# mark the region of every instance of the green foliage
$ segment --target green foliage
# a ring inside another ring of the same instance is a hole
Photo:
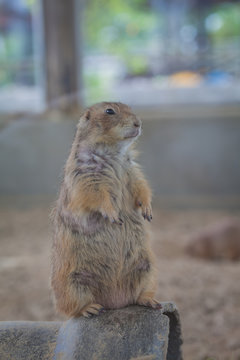
[[[127,0],[123,1],[109,0],[93,0],[86,3],[85,17],[87,20],[84,27],[86,30],[85,34],[86,38],[86,46],[89,51],[96,51],[112,53],[118,53],[118,55],[125,55],[129,51],[131,52],[138,47],[145,46],[150,35],[155,29],[157,19],[147,4],[146,0]]]
[[[32,9],[31,8],[36,5],[37,1],[38,0],[25,0],[25,4],[28,8]]]
[[[144,56],[134,55],[136,56],[132,56],[126,59],[126,62],[129,73],[133,75],[134,76],[140,76],[146,74],[148,70],[148,66],[146,58]]]
[[[225,40],[226,38],[238,36],[240,35],[240,4],[238,3],[233,3],[229,2],[229,3],[225,2],[227,3],[224,3],[214,7],[212,12],[218,15],[222,22],[222,24],[217,31],[209,32],[209,36],[215,41],[220,42]]]
[[[19,34],[10,34],[10,35],[3,37],[2,38],[2,48],[0,54],[0,85],[4,85],[13,81],[14,81],[14,76],[15,72],[16,64],[21,58],[22,55],[21,50],[21,35]]]
[[[104,78],[99,74],[84,74],[84,81],[85,85],[88,90],[87,94],[86,95],[85,101],[87,104],[94,103],[99,101],[103,101],[111,95],[109,87],[111,82],[106,82]]]
[[[91,0],[86,3],[84,14],[85,21],[84,26],[85,51],[89,54],[100,54],[117,55],[125,66],[129,74],[136,76],[145,74],[148,70],[146,54],[151,43],[149,39],[153,38],[156,31],[158,19],[151,9],[147,0]],[[86,102],[91,102],[103,100],[101,96],[110,96],[110,85],[114,80],[111,74],[108,79],[96,70],[96,72],[89,74],[85,74],[85,84],[88,91]]]

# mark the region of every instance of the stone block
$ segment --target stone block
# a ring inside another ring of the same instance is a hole
[[[90,318],[83,318],[71,319],[65,322],[0,322],[0,359],[9,360],[118,360],[182,360],[181,349],[181,332],[179,316],[174,303],[162,303],[164,309],[158,310],[137,306],[132,306],[116,310],[110,310],[103,314]]]

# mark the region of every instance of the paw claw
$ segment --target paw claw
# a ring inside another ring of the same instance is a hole
[[[147,298],[142,298],[137,301],[137,304],[143,306],[150,307],[154,309],[161,309],[162,307],[162,305],[156,300],[152,298],[146,297]]]
[[[93,315],[93,313],[89,312],[88,310],[87,313],[87,317],[92,317]]]
[[[117,220],[119,220],[118,224],[119,222],[119,225],[121,225],[125,222],[120,218]]]
[[[116,219],[114,217],[111,221],[112,223],[120,225],[120,226],[124,223],[122,219],[120,218]]]
[[[101,214],[105,220],[109,220],[112,223],[116,223],[120,224],[120,220],[118,216],[118,213],[113,209],[108,209],[102,208],[99,210]],[[121,219],[121,223],[123,222]]]
[[[85,317],[89,318],[95,315],[98,315],[104,312],[105,312],[105,310],[103,306],[98,304],[91,304],[89,305],[83,309],[82,314]]]
[[[152,210],[150,205],[147,206],[143,206],[142,209],[142,214],[143,218],[148,220],[150,223],[152,219]]]

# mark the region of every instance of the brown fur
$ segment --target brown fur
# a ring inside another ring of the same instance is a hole
[[[52,255],[52,271],[51,282],[55,296],[57,309],[70,317],[83,315],[87,316],[100,313],[104,309],[113,309],[133,304],[137,304],[159,308],[160,304],[153,298],[156,286],[153,258],[149,245],[148,237],[144,219],[151,221],[152,216],[151,203],[151,191],[138,165],[134,162],[132,144],[140,133],[141,121],[133,114],[128,106],[120,103],[101,103],[88,108],[83,114],[80,119],[70,155],[66,164],[64,178],[54,215],[54,225],[55,231]],[[109,108],[113,109],[116,114],[108,114],[104,111]]]

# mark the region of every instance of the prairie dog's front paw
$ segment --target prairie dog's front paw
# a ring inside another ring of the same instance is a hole
[[[151,222],[152,218],[152,208],[150,203],[144,201],[138,200],[137,199],[137,203],[138,207],[141,207],[142,216],[150,222]]]
[[[123,220],[120,218],[119,217],[117,213],[114,209],[111,209],[111,212],[110,209],[102,208],[101,207],[100,212],[104,218],[109,220],[111,223],[115,223],[116,224],[121,225],[123,224]]]

